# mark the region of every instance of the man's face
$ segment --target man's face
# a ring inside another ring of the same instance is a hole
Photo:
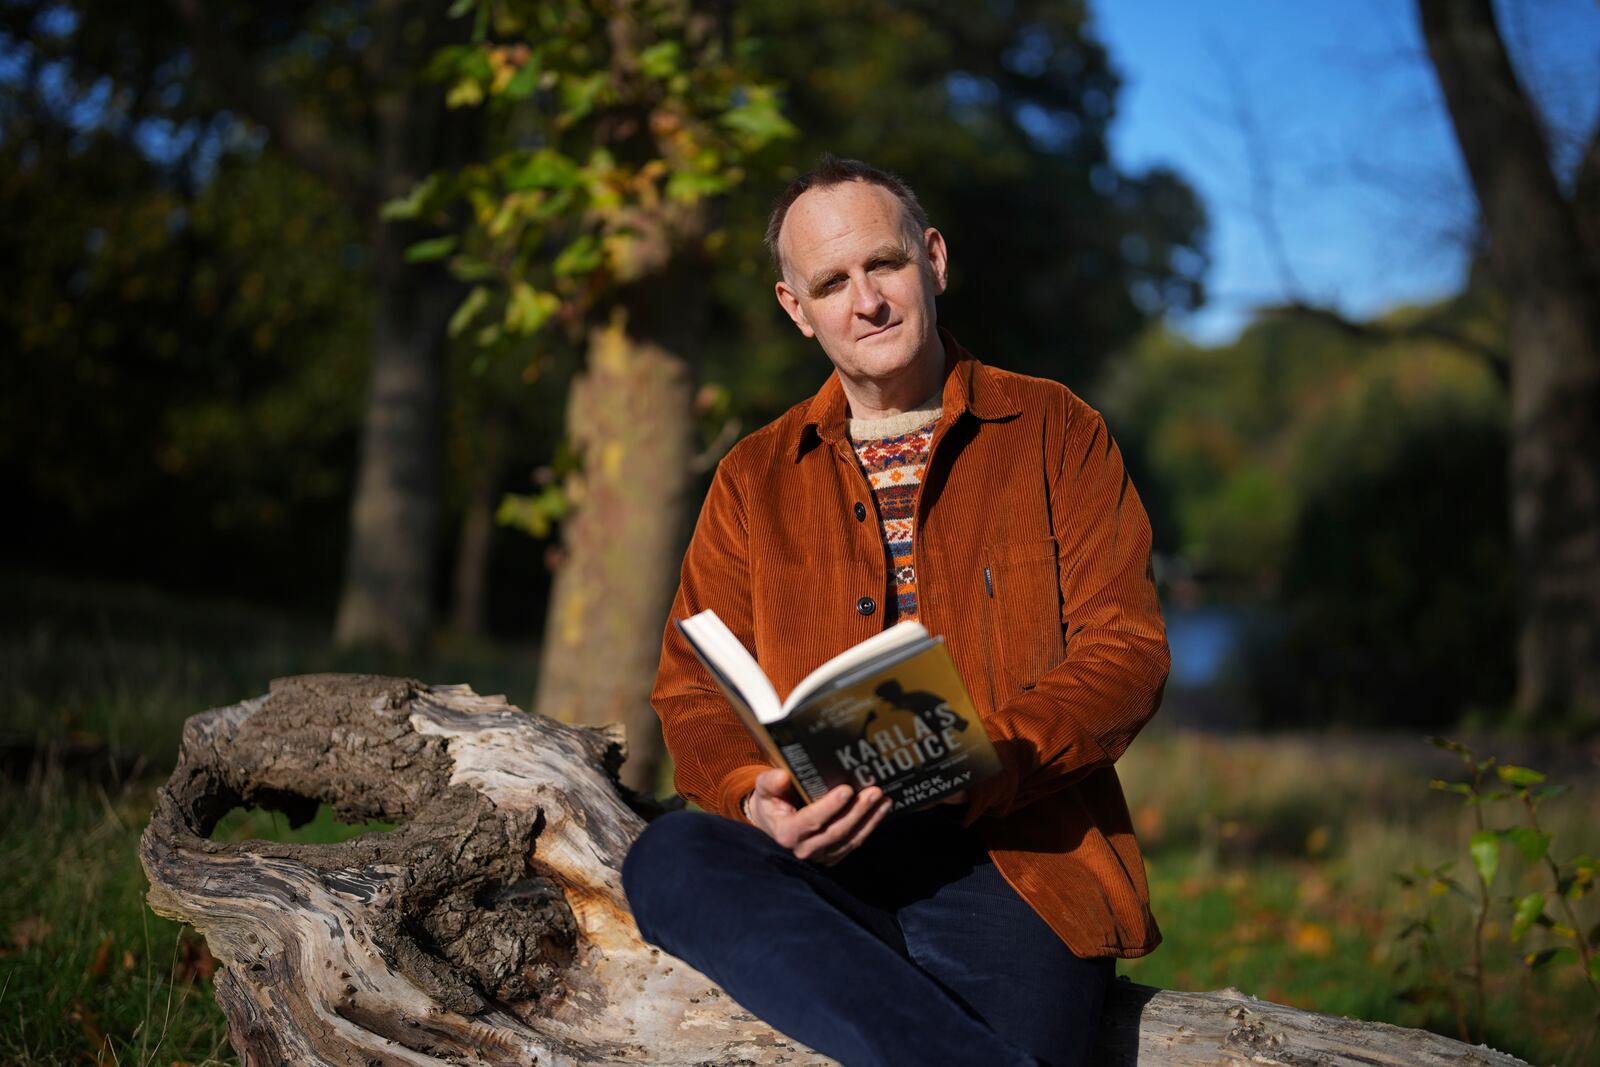
[[[775,286],[779,302],[804,335],[816,338],[841,375],[855,382],[887,383],[917,371],[918,362],[938,354],[935,297],[946,288],[946,249],[937,229],[914,233],[898,198],[885,188],[856,180],[804,192],[789,208],[778,240],[784,276]]]

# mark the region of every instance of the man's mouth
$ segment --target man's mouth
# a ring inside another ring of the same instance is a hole
[[[878,336],[887,332],[892,329],[896,328],[900,323],[896,322],[887,325],[877,330],[861,336],[858,340],[866,340]]]

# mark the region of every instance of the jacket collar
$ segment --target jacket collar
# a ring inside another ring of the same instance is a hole
[[[941,424],[953,423],[964,411],[985,422],[1019,415],[1021,410],[999,376],[960,345],[948,331],[940,326],[939,333],[945,352],[945,376],[943,386]],[[798,460],[814,436],[820,441],[832,443],[844,438],[846,431],[847,401],[836,370],[810,401],[792,443],[791,454]]]

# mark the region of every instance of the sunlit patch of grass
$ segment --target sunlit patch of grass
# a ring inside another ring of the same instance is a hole
[[[1469,880],[1470,817],[1453,799],[1428,790],[1428,778],[1450,770],[1418,737],[1222,736],[1167,732],[1141,738],[1118,766],[1147,856],[1153,902],[1166,941],[1151,957],[1122,964],[1121,972],[1143,983],[1185,989],[1239,988],[1246,993],[1327,1013],[1418,1026],[1459,1037],[1456,1012],[1442,990],[1470,957],[1472,915],[1464,900],[1430,898],[1424,889],[1405,889],[1393,876],[1415,864],[1454,861],[1463,881]],[[1486,930],[1489,1043],[1537,1063],[1557,1063],[1595,1015],[1596,1007],[1575,966],[1529,974],[1520,958],[1542,936],[1536,932],[1514,946],[1504,921]],[[1600,785],[1586,778],[1540,813],[1562,856],[1600,849]],[[1414,944],[1398,939],[1406,922],[1431,908],[1444,959],[1425,969]],[[1494,892],[1505,897],[1542,888],[1543,872],[1507,853]],[[1585,930],[1600,914],[1592,896],[1579,902]],[[1516,821],[1516,810],[1490,808],[1490,825]]]

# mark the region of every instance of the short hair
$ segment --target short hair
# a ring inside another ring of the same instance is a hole
[[[858,181],[888,189],[900,201],[905,219],[919,235],[929,226],[928,217],[911,187],[898,176],[855,159],[842,159],[825,152],[812,170],[794,179],[783,191],[774,203],[765,234],[765,243],[770,253],[778,276],[783,277],[783,265],[778,242],[783,224],[790,207],[803,193],[813,188],[826,188],[852,181]]]

